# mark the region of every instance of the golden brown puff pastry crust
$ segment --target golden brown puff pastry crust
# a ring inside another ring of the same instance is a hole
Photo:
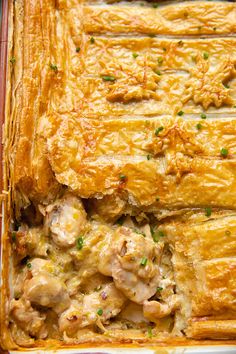
[[[224,338],[229,329],[229,336],[233,336],[235,332],[234,320],[236,316],[235,299],[235,271],[236,267],[235,258],[235,249],[236,245],[235,230],[236,225],[234,213],[222,216],[212,215],[210,220],[200,214],[196,214],[193,219],[184,222],[178,221],[168,224],[164,227],[173,250],[173,263],[175,271],[176,283],[183,298],[184,305],[181,310],[186,317],[188,325],[187,330],[188,335],[198,338],[209,336],[213,338]]]
[[[236,338],[236,317],[235,247],[236,166],[235,159],[236,107],[236,3],[216,1],[190,1],[153,8],[148,4],[142,6],[134,2],[105,4],[92,1],[64,0],[52,0],[38,1],[16,0],[14,4],[13,47],[11,54],[15,61],[11,68],[11,115],[7,118],[11,133],[6,148],[10,170],[10,183],[17,212],[31,202],[45,204],[56,198],[63,188],[68,188],[80,198],[93,198],[94,211],[113,221],[123,213],[162,213],[169,212],[162,226],[171,249],[177,293],[182,300],[176,316],[185,322],[181,328],[189,338]],[[191,209],[190,216],[182,218],[185,209]]]

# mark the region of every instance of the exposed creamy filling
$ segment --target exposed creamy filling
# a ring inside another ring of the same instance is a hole
[[[17,231],[12,233],[15,255],[14,298],[10,304],[11,326],[18,342],[16,327],[23,331],[26,344],[34,338],[44,338],[55,337],[52,330],[54,328],[61,339],[64,335],[76,338],[82,329],[87,328],[97,333],[105,333],[115,326],[116,330],[135,328],[143,332],[147,331],[150,326],[171,331],[171,327],[163,326],[162,319],[170,318],[179,307],[178,295],[175,294],[175,285],[171,262],[171,254],[166,243],[164,231],[146,222],[138,223],[129,216],[119,219],[117,223],[111,224],[89,218],[80,199],[67,191],[62,197],[52,204],[45,207],[40,207],[43,218],[43,225],[36,227],[30,227],[22,223]]]

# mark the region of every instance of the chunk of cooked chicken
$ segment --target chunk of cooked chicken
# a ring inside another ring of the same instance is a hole
[[[26,225],[22,224],[18,231],[14,231],[12,234],[14,237],[14,242],[16,253],[17,258],[20,260],[27,256],[47,256],[47,251],[49,248],[49,244],[46,237],[45,233],[42,227],[34,227],[30,228]]]
[[[24,288],[24,292],[23,296],[27,299],[34,305],[40,305],[46,307],[53,308],[56,313],[60,313],[70,306],[70,299],[65,286],[62,282],[51,275],[46,273],[42,273],[35,276],[26,282]]]
[[[31,336],[42,339],[47,337],[47,332],[46,327],[44,322],[47,315],[42,314],[38,311],[32,308],[30,301],[22,298],[18,300],[12,300],[10,306],[10,312],[12,317],[16,322],[21,329],[25,332],[30,334]]]
[[[51,261],[38,258],[36,258],[28,262],[24,270],[23,274],[26,274],[22,277],[23,283],[20,289],[22,297],[27,300],[33,305],[39,305],[45,307],[53,308],[54,312],[60,313],[70,306],[70,299],[65,285],[54,273],[55,267]],[[27,274],[25,271],[27,268]]]
[[[156,293],[156,289],[160,276],[159,265],[163,248],[163,243],[161,242],[156,243],[150,238],[146,237],[142,234],[138,233],[127,227],[120,227],[115,230],[109,243],[105,244],[101,252],[98,262],[98,268],[101,273],[105,275],[111,275],[117,288],[123,292],[129,299],[137,303],[142,303]]]
[[[46,219],[46,227],[49,227],[52,236],[53,242],[60,247],[66,248],[71,247],[76,244],[76,240],[86,227],[87,222],[86,217],[86,213],[84,209],[83,205],[80,199],[76,197],[69,193],[67,193],[61,199],[57,200],[54,204],[47,206],[46,211],[47,216]]]
[[[150,321],[155,322],[160,319],[169,315],[179,307],[179,300],[177,295],[173,295],[169,298],[168,302],[150,301],[145,301],[143,305],[143,311],[145,318],[146,318]]]
[[[78,329],[94,324],[96,324],[102,329],[104,329],[102,325],[108,323],[109,319],[116,316],[122,309],[124,304],[126,300],[123,294],[118,290],[116,288],[113,283],[109,283],[104,286],[98,291],[84,296],[83,300],[80,304],[76,301],[72,301],[70,308],[63,313],[60,317],[59,322],[59,328],[61,332],[66,331],[67,334],[75,333]]]

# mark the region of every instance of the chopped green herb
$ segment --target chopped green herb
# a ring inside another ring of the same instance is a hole
[[[158,8],[159,5],[157,3],[153,3],[152,6],[154,8]]]
[[[114,82],[116,79],[114,76],[110,75],[105,75],[100,77],[105,81],[110,81]]]
[[[162,48],[165,53],[167,49],[166,48]]]
[[[76,50],[77,53],[81,52],[80,51],[80,47],[77,47]]]
[[[163,231],[161,230],[158,231],[158,236],[160,237],[164,237],[165,235]]]
[[[26,266],[28,266],[26,267],[30,269],[32,266],[30,262],[27,262]]]
[[[134,231],[138,234],[143,235],[141,236],[146,237],[146,234],[143,232],[137,229],[134,229]]]
[[[218,29],[215,27],[212,29],[215,31]]]
[[[159,242],[159,238],[157,234],[154,232],[153,234],[152,232],[152,237],[154,242],[156,243]]]
[[[222,157],[227,157],[228,153],[228,149],[224,148],[223,147],[220,151]]]
[[[231,235],[231,232],[228,230],[226,230],[225,233],[228,237],[229,236]]]
[[[176,114],[179,116],[180,116],[184,115],[184,112],[182,111],[180,111]]]
[[[148,327],[148,331],[147,331],[149,339],[150,338],[152,338],[153,337],[152,328],[150,327]]]
[[[94,37],[91,37],[90,39],[90,43],[93,44],[95,43],[95,41]]]
[[[155,36],[155,34],[150,34],[148,35],[150,38],[154,38]]]
[[[147,160],[150,160],[152,156],[148,154],[147,156]]]
[[[157,60],[158,62],[158,64],[162,64],[163,62],[163,57],[160,56]]]
[[[14,64],[16,62],[16,58],[14,57],[13,56],[10,60],[11,64]]]
[[[139,55],[140,54],[134,53],[132,53],[133,58],[136,59]]]
[[[12,235],[12,241],[15,242],[16,240],[16,233],[14,230],[11,235]]]
[[[126,179],[126,175],[120,174],[119,177],[121,180],[125,180]]]
[[[201,123],[198,123],[196,126],[196,127],[199,131],[202,127]]]
[[[211,207],[206,207],[205,210],[205,216],[210,217],[212,213],[212,211]]]
[[[140,265],[145,267],[147,264],[148,259],[145,257],[144,256],[141,260]]]
[[[121,225],[119,226],[123,225],[125,218],[125,217],[123,214],[116,222],[116,224]]]
[[[161,287],[157,287],[156,291],[159,292],[163,290],[163,288]]]
[[[76,246],[78,250],[81,250],[83,247],[84,241],[82,237],[79,237],[76,242]]]
[[[103,310],[101,308],[97,310],[97,313],[100,317],[103,313]]]
[[[58,70],[58,69],[57,65],[50,63],[50,69],[54,70],[56,73]]]
[[[165,127],[162,126],[158,127],[155,131],[155,135],[158,136],[159,134],[164,128]]]
[[[155,70],[155,73],[160,76],[161,76],[161,71],[159,70]]]
[[[205,52],[203,53],[203,57],[206,61],[209,57],[209,53],[208,52]]]
[[[229,88],[231,87],[227,84],[225,83],[223,84],[225,88]]]
[[[184,45],[183,44],[183,41],[181,40],[176,43],[180,46]]]
[[[207,117],[205,113],[201,113],[200,117],[203,119],[206,119]]]
[[[103,286],[99,285],[98,286],[94,288],[94,291],[98,292],[99,291],[103,288],[101,287]]]

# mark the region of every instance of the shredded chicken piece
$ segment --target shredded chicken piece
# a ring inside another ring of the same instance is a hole
[[[74,333],[79,329],[96,323],[103,330],[103,324],[108,323],[107,321],[111,318],[114,317],[121,311],[126,300],[123,294],[118,290],[116,288],[113,283],[109,283],[103,287],[98,291],[84,296],[82,303],[76,301],[72,301],[70,308],[65,311],[60,317],[59,322],[59,328],[61,332],[65,331],[69,334]]]
[[[47,337],[47,331],[44,323],[46,316],[45,314],[40,314],[40,312],[36,310],[31,307],[30,301],[23,298],[19,299],[21,300],[14,300],[14,298],[11,302],[10,309],[12,317],[13,317],[21,329],[30,334],[31,336],[42,339]]]
[[[81,200],[72,195],[68,193],[63,198],[58,200],[53,204],[48,206],[46,209],[47,216],[46,225],[48,225],[54,242],[60,247],[68,248],[74,245],[80,233],[84,230],[87,223],[86,217],[86,213],[83,207]]]
[[[163,242],[155,243],[150,239],[126,227],[119,227],[113,234],[110,243],[106,243],[101,253],[101,257],[99,259],[98,268],[101,273],[107,275],[111,275],[117,288],[121,290],[130,300],[140,304],[155,294],[159,279],[160,276],[159,265],[163,248]]]
[[[43,273],[35,276],[26,282],[24,288],[24,292],[23,296],[29,300],[32,304],[36,305],[40,305],[46,307],[53,308],[55,312],[59,313],[63,312],[67,308],[68,308],[70,304],[70,300],[65,285],[58,279],[49,274]]]
[[[21,225],[21,226],[17,232],[14,232],[15,242],[15,247],[17,255],[17,258],[20,260],[27,256],[47,256],[47,251],[49,247],[44,231],[42,227],[35,227],[29,228],[26,224]]]
[[[177,295],[173,295],[169,298],[168,303],[156,301],[145,301],[143,305],[143,312],[145,317],[150,321],[155,322],[161,318],[165,317],[169,315],[179,307],[179,299]]]

